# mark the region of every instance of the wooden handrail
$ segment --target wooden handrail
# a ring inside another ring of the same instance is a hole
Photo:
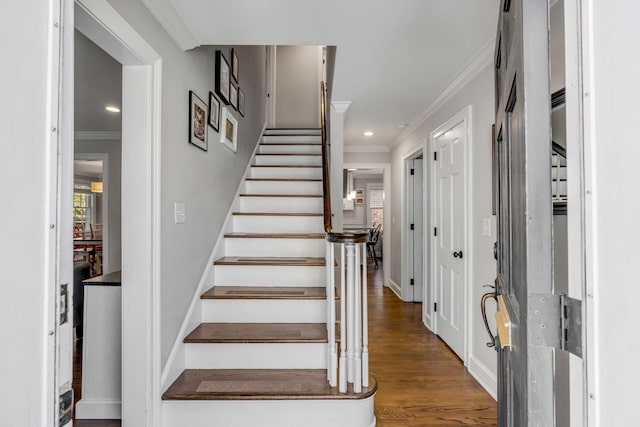
[[[323,204],[324,228],[328,241],[334,243],[362,243],[366,242],[368,234],[367,230],[346,232],[334,230],[332,223],[331,190],[330,183],[330,169],[327,124],[326,85],[322,81],[320,85],[321,95],[321,124],[322,146],[322,161],[323,183]]]

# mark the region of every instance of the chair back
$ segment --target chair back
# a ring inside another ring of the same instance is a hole
[[[91,225],[90,223],[91,234],[91,238],[94,239],[102,239],[102,224],[96,224],[92,223]]]
[[[378,224],[370,231],[370,235],[369,242],[374,244],[378,242],[381,233],[382,225],[383,224]]]

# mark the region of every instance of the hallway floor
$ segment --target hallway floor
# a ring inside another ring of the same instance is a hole
[[[379,385],[375,400],[375,411],[378,427],[416,427],[497,426],[497,404],[471,376],[457,357],[440,339],[425,328],[421,320],[421,304],[403,302],[389,289],[383,287],[383,270],[370,267],[368,273],[369,295],[370,372],[376,376]],[[120,427],[120,420],[84,420],[75,422],[75,427]],[[81,372],[79,364],[76,364],[76,380]]]
[[[368,270],[370,367],[371,373],[376,376],[379,385],[375,400],[375,412],[378,427],[423,426],[436,427],[469,426],[497,426],[497,403],[471,376],[464,367],[461,360],[435,335],[428,331],[421,321],[421,304],[403,302],[389,289],[383,287],[382,269],[375,269],[370,266]]]

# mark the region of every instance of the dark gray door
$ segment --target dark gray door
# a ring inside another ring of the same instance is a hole
[[[510,342],[503,335],[498,345],[498,369],[499,425],[511,427],[540,426],[555,426],[554,408],[553,350],[545,345],[545,328],[553,329],[551,319],[545,319],[546,296],[553,293],[552,270],[552,231],[550,101],[548,39],[548,0],[502,0],[498,25],[495,60],[496,92],[496,141],[498,152],[498,233],[497,254],[498,262],[497,293],[504,301],[503,309],[509,318]]]

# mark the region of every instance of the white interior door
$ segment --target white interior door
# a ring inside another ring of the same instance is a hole
[[[413,160],[413,173],[412,177],[413,185],[413,221],[412,219],[413,228],[412,232],[413,236],[413,302],[423,302],[423,283],[424,261],[424,253],[423,249],[424,245],[423,222],[423,158],[418,158]]]
[[[436,294],[436,332],[460,358],[464,359],[465,320],[464,305],[465,264],[464,260],[465,252],[464,196],[465,192],[464,177],[464,146],[466,142],[466,123],[462,121],[454,121],[437,131],[434,139],[435,163],[434,197],[435,195],[434,215],[435,227],[434,279]]]

